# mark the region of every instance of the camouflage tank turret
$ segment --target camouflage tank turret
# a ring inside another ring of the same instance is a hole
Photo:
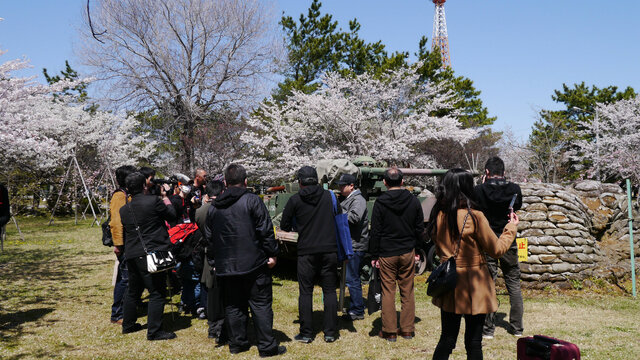
[[[387,190],[382,179],[385,171],[388,167],[386,163],[378,161],[370,157],[362,156],[351,161],[344,159],[321,160],[316,165],[319,181],[325,188],[337,191],[338,187],[336,183],[342,174],[350,174],[355,176],[358,182],[355,186],[360,189],[367,202],[368,211],[370,220],[375,199]],[[279,226],[282,212],[289,198],[299,191],[299,186],[297,181],[280,186],[269,188],[263,198],[276,228],[276,235],[284,250],[285,255],[294,256],[297,240],[297,233],[280,231]],[[417,248],[417,253],[421,260],[417,263],[416,270],[418,274],[423,273],[427,268],[432,266],[434,253],[431,242],[426,241]],[[435,200],[432,193],[419,187],[407,186],[408,190],[415,194],[421,202],[426,223]],[[441,169],[428,169],[400,168],[405,177],[416,176],[440,176],[445,174],[447,170]]]

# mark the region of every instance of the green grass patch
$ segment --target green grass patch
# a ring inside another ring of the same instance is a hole
[[[114,259],[111,249],[101,245],[100,228],[85,220],[76,225],[73,219],[58,219],[49,227],[45,218],[18,218],[25,240],[21,240],[13,223],[8,225],[4,252],[0,253],[0,359],[69,358],[78,359],[188,359],[215,358],[252,359],[258,357],[255,345],[248,353],[231,357],[226,346],[218,348],[207,336],[207,322],[180,315],[175,310],[180,297],[174,295],[169,306],[165,306],[165,325],[177,333],[178,339],[164,342],[148,342],[144,331],[122,336],[119,326],[112,325],[109,320],[112,291],[111,281]],[[640,359],[640,302],[621,290],[597,283],[593,287],[575,286],[573,290],[563,291],[552,289],[541,291],[525,290],[525,335],[543,334],[564,339],[579,344],[584,359]],[[396,343],[389,343],[376,337],[381,326],[380,314],[367,315],[364,320],[353,322],[340,321],[340,340],[331,344],[322,342],[322,294],[318,285],[314,293],[314,318],[317,335],[312,345],[293,342],[293,337],[298,333],[297,302],[298,289],[292,262],[280,261],[274,274],[274,328],[277,339],[289,349],[283,359],[418,359],[431,358],[440,333],[440,313],[426,294],[425,275],[416,277],[416,337],[409,341],[400,338]],[[510,300],[503,289],[499,289],[500,305],[495,339],[483,343],[486,359],[515,359],[517,339],[506,332]],[[452,359],[464,359],[463,326]],[[146,325],[146,317],[137,320]]]

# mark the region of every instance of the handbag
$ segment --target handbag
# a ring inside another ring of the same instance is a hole
[[[379,277],[379,269],[374,267],[372,277],[369,283],[368,293],[367,298],[367,306],[368,314],[370,315],[380,310],[381,308],[381,280]]]
[[[351,237],[348,220],[348,215],[338,211],[336,196],[331,191],[331,196],[332,200],[335,223],[338,254],[338,262],[342,262],[352,257],[354,253],[353,252]]]
[[[439,297],[455,289],[457,281],[456,258],[460,248],[462,236],[469,214],[469,211],[465,217],[462,229],[457,243],[457,247],[455,253],[451,257],[434,269],[427,279],[427,295],[434,297]]]
[[[106,246],[110,247],[114,246],[113,240],[109,224],[111,219],[111,216],[109,215],[106,221],[107,222],[102,223],[101,228],[102,226],[102,242],[104,246]]]
[[[134,213],[130,204],[129,209],[133,218],[136,231],[138,235],[140,241],[146,254],[147,270],[150,273],[155,273],[165,271],[174,268],[176,265],[176,260],[170,250],[164,251],[155,251],[149,252],[145,244],[141,233]]]

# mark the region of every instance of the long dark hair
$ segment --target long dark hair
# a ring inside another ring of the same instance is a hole
[[[458,209],[477,209],[474,192],[474,182],[472,174],[465,170],[459,168],[455,168],[447,171],[438,186],[436,193],[436,203],[432,209],[429,222],[431,227],[430,232],[433,237],[437,231],[437,225],[436,218],[441,211],[444,215],[448,230],[452,237],[456,239],[460,236],[460,232],[457,221],[457,213]],[[477,225],[475,216],[470,213],[474,225]]]

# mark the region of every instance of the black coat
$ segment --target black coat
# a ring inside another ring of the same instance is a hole
[[[320,185],[311,185],[303,188],[296,194],[291,197],[284,208],[280,225],[281,229],[285,231],[298,231],[297,251],[298,255],[303,255],[334,252],[337,253],[337,247],[335,223],[335,219],[333,210],[332,193],[323,189]],[[338,204],[339,211],[343,211]]]
[[[0,184],[0,228],[10,221],[10,206],[7,188],[4,185]]]
[[[154,195],[137,194],[132,197],[132,200],[120,209],[120,215],[124,230],[125,259],[129,259],[146,255],[144,248],[137,231],[135,222],[138,226],[147,251],[164,251],[169,250],[171,245],[165,222],[173,222],[176,218],[175,210],[172,205],[167,205],[158,197]]]
[[[514,195],[517,195],[516,200],[513,206],[513,210],[516,211],[520,209],[522,205],[522,194],[519,185],[502,179],[491,178],[486,180],[483,184],[477,185],[474,189],[477,204],[487,219],[493,231],[499,236],[502,232],[509,220],[509,205]]]
[[[387,191],[378,197],[373,207],[371,223],[372,225],[370,239],[369,251],[373,258],[395,256],[405,254],[414,250],[421,239],[424,228],[424,218],[422,208],[418,198],[405,189],[395,189]]]
[[[265,204],[257,195],[250,193],[243,187],[230,187],[215,200],[208,213],[205,233],[208,238],[207,256],[215,260],[216,276],[227,276],[247,274],[266,264],[269,257],[276,257],[280,251],[275,237],[273,225]]]
[[[513,210],[516,211],[520,209],[522,205],[522,199],[521,188],[517,184],[507,181],[503,178],[490,178],[483,183],[475,187],[474,190],[477,204],[487,219],[491,228],[497,236],[500,236],[509,220],[509,205],[514,195],[517,194],[516,200],[513,206]],[[515,238],[511,245],[511,249],[517,249]],[[516,263],[518,258],[510,259],[512,263]]]

